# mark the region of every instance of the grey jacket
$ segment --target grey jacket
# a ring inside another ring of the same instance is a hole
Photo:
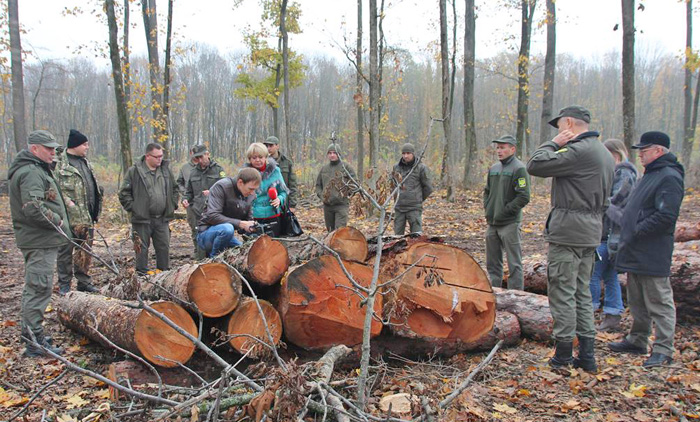
[[[403,180],[399,193],[399,197],[395,206],[395,210],[401,212],[406,212],[416,210],[422,210],[422,204],[430,195],[433,191],[433,187],[429,175],[429,170],[422,162],[417,165],[415,169],[411,172],[415,162],[405,163],[402,158],[393,168],[393,173],[395,184]]]
[[[151,177],[146,177],[149,170],[145,162],[145,156],[141,156],[133,166],[129,168],[121,187],[118,196],[121,204],[125,210],[131,213],[131,222],[137,224],[149,223],[152,217],[149,212],[150,206],[150,198],[154,196],[153,191],[154,187]],[[159,168],[163,173],[165,181],[166,208],[163,217],[166,221],[172,220],[174,216],[174,211],[178,208],[179,190],[169,166],[169,160],[164,160]]]
[[[252,203],[256,197],[255,193],[245,198],[237,187],[237,178],[226,177],[218,181],[210,188],[210,192],[203,215],[198,224],[198,230],[200,233],[205,231],[211,226],[227,223],[232,224],[235,228],[239,228],[241,221],[253,221]]]
[[[548,242],[566,246],[583,247],[597,247],[600,243],[602,231],[602,218],[609,202],[615,164],[613,157],[598,139],[599,133],[590,131],[581,134],[561,148],[552,141],[545,142],[534,152],[527,165],[527,170],[531,175],[541,177],[552,177],[551,210],[546,223],[544,234]]]

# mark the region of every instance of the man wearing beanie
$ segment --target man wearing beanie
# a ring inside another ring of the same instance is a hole
[[[555,356],[548,362],[552,368],[565,368],[571,366],[590,372],[597,372],[594,349],[596,331],[594,323],[591,293],[589,285],[595,258],[595,250],[599,246],[603,228],[602,217],[608,205],[612,186],[615,163],[611,154],[598,139],[600,133],[589,130],[590,112],[584,107],[573,105],[560,110],[559,115],[548,123],[558,129],[558,134],[550,141],[546,141],[535,150],[527,164],[529,175],[540,177],[552,177],[551,198],[552,208],[545,224],[544,235],[549,245],[548,254],[548,298],[554,323],[552,336],[556,344]],[[573,342],[575,336],[579,339],[578,357],[573,359]]]
[[[296,205],[298,193],[297,182],[293,167],[293,162],[285,155],[280,152],[279,139],[275,136],[268,136],[264,142],[264,144],[268,150],[269,156],[275,160],[282,174],[282,177],[289,191],[287,198],[287,202],[290,210],[293,212]]]
[[[653,322],[655,329],[655,336],[651,356],[643,363],[643,367],[648,368],[669,364],[673,361],[676,312],[669,276],[674,245],[674,231],[684,193],[684,169],[675,156],[669,152],[670,138],[663,132],[646,132],[641,136],[640,143],[631,147],[639,150],[639,158],[645,169],[643,176],[632,192],[624,209],[616,267],[618,272],[627,272],[627,299],[633,321],[629,334],[622,341],[609,343],[607,347],[616,352],[646,355]]]
[[[92,285],[89,270],[92,256],[85,250],[90,250],[93,242],[94,225],[98,220],[102,204],[102,189],[98,184],[93,170],[87,158],[89,143],[87,137],[77,130],[71,128],[65,150],[60,154],[56,168],[56,175],[67,210],[74,242],[83,247],[79,248],[71,243],[67,244],[59,249],[57,263],[59,294],[64,295],[70,291],[73,275],[77,280],[77,291],[96,292],[96,288]]]
[[[394,234],[401,235],[405,234],[406,223],[408,221],[411,233],[422,233],[422,203],[429,197],[433,190],[427,166],[421,162],[416,162],[415,149],[412,144],[407,143],[402,146],[401,152],[402,156],[399,162],[393,168],[392,175],[396,184],[401,184],[394,209],[395,213],[394,220]]]
[[[484,208],[488,227],[486,233],[486,262],[487,270],[492,286],[501,288],[503,276],[503,249],[507,256],[509,274],[507,288],[512,289],[523,290],[524,284],[522,265],[520,239],[520,223],[522,219],[522,208],[529,203],[530,197],[529,178],[524,164],[515,156],[517,141],[512,135],[505,135],[493,141],[499,161],[489,168],[486,186],[483,193]]]
[[[341,194],[340,188],[344,183],[343,178],[347,175],[345,169],[349,172],[353,179],[357,179],[355,173],[352,167],[340,158],[340,150],[338,145],[334,143],[327,148],[327,156],[329,163],[323,166],[317,177],[315,189],[316,195],[323,201],[324,219],[327,230],[331,232],[336,229],[347,225],[349,210],[349,199]]]

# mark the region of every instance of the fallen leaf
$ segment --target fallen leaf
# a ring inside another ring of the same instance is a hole
[[[496,411],[508,414],[513,414],[517,413],[517,409],[511,407],[506,404],[494,404],[494,406],[493,406]]]
[[[89,404],[89,401],[85,400],[81,397],[80,397],[79,393],[72,396],[67,399],[66,400],[67,403],[66,408],[68,409],[72,409],[77,407],[81,407],[87,404]]]

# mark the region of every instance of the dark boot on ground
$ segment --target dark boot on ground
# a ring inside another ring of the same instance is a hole
[[[62,296],[67,294],[71,290],[71,286],[70,283],[59,283],[59,289],[58,294]]]
[[[96,293],[100,291],[92,284],[88,282],[89,283],[79,283],[77,287],[77,290],[81,292]]]
[[[621,327],[620,328],[621,315],[605,314],[602,322],[598,327],[598,331],[620,331]]]
[[[26,343],[26,348],[24,352],[24,356],[32,358],[37,357],[51,357],[43,348],[33,343]],[[50,344],[44,337],[41,341],[36,341],[39,343],[46,349],[50,351],[55,354],[60,355],[63,353],[63,349],[59,347],[55,347]]]
[[[614,342],[608,343],[608,348],[614,352],[623,353],[627,353],[641,355],[647,355],[648,351],[646,346],[642,347],[631,343],[625,338],[620,342]]]
[[[653,352],[649,358],[641,365],[645,368],[650,368],[667,365],[671,364],[673,362],[673,358],[664,354],[660,353],[655,353]]]
[[[557,342],[556,344],[555,353],[554,357],[551,358],[549,362],[549,366],[553,368],[563,368],[571,366],[573,362],[573,342]]]
[[[584,371],[593,373],[597,372],[597,368],[594,351],[594,347],[595,339],[590,337],[579,337],[579,345],[578,356],[573,359],[573,366],[584,370]]]

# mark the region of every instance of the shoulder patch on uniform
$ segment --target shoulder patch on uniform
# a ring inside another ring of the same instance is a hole
[[[557,154],[562,153],[568,151],[568,148],[562,148],[556,151]]]
[[[518,181],[518,186],[522,188],[526,187],[526,178],[519,178]]]
[[[222,170],[219,174],[220,177],[222,178],[226,176],[226,173],[223,171]]]

